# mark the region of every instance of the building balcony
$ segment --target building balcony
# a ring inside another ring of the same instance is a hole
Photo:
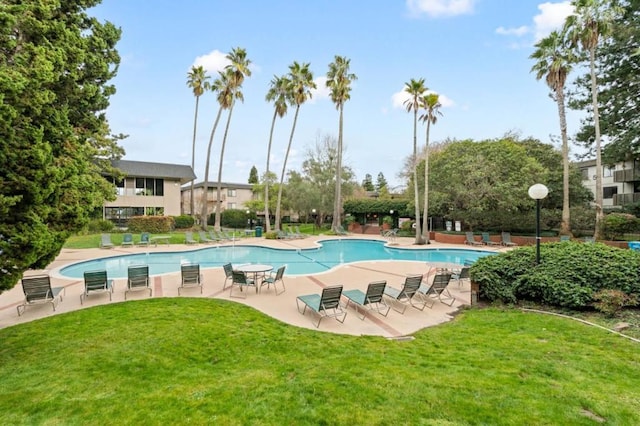
[[[627,194],[613,194],[613,205],[620,206],[635,203],[640,202],[640,193],[631,193]]]
[[[614,182],[631,182],[640,181],[640,169],[636,168],[631,169],[627,169],[619,170],[614,172]]]

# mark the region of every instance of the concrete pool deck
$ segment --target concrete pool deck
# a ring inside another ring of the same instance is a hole
[[[257,294],[251,288],[245,299],[230,298],[228,286],[223,292],[224,274],[222,268],[203,269],[204,294],[197,288],[181,290],[181,297],[206,297],[227,300],[245,304],[281,321],[292,325],[317,330],[311,321],[317,321],[317,317],[308,310],[304,316],[297,311],[296,296],[310,294],[321,294],[323,287],[341,284],[345,290],[358,289],[365,291],[370,281],[386,280],[388,286],[400,288],[408,274],[426,274],[430,267],[443,267],[448,265],[411,261],[367,261],[343,265],[321,274],[299,276],[283,276],[287,291],[276,296],[273,288],[264,288]],[[63,277],[57,272],[61,267],[80,261],[117,255],[151,252],[193,250],[206,245],[173,244],[154,247],[116,247],[112,249],[63,249],[54,261],[44,270],[26,272],[25,276],[47,273],[51,274],[52,286],[65,288],[66,293],[54,312],[50,304],[28,306],[22,316],[18,316],[16,308],[24,299],[21,283],[0,295],[0,328],[6,327],[50,316],[109,303],[124,303],[125,279],[116,279],[113,300],[109,301],[108,295],[100,293],[91,294],[81,306],[80,295],[83,290],[83,280]],[[462,306],[470,304],[470,290],[468,279],[460,286],[453,280],[448,288],[457,301],[451,307],[439,302],[421,311],[408,307],[404,314],[391,310],[386,318],[374,312],[368,312],[362,321],[352,306],[347,309],[348,314],[344,323],[340,323],[331,318],[323,319],[318,330],[326,332],[355,335],[369,335],[396,338],[409,335],[423,328],[449,321]],[[303,239],[277,240],[251,237],[224,244],[249,245],[293,249],[314,247],[318,240],[342,238],[385,240],[381,237],[356,234],[345,236],[311,236]],[[152,297],[178,297],[180,272],[151,276]],[[479,249],[489,251],[503,251],[507,248],[493,247],[476,248],[468,246],[433,242],[428,246],[415,246],[413,237],[398,237],[388,243],[393,246],[412,249],[435,248]],[[148,292],[136,292],[128,294],[127,301],[148,298]]]

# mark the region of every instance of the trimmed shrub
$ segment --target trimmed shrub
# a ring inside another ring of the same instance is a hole
[[[605,216],[602,225],[602,229],[606,238],[610,240],[620,239],[625,234],[635,232],[638,228],[638,220],[634,215],[625,213],[610,213]]]
[[[128,229],[132,232],[166,233],[171,231],[174,227],[174,221],[173,217],[167,216],[135,216],[130,219],[128,223]]]
[[[227,209],[221,213],[221,226],[231,228],[246,228],[249,217],[245,211],[237,209]],[[209,220],[209,224],[215,224],[215,214],[211,214]]]
[[[263,235],[265,239],[277,239],[278,235],[279,234],[275,231],[268,231],[270,232],[265,232]]]
[[[113,230],[114,226],[113,222],[106,220],[99,219],[97,220],[92,220],[88,223],[87,227],[89,232],[92,233],[109,232]]]
[[[175,228],[178,229],[187,229],[193,227],[195,221],[193,217],[188,215],[182,215],[178,216],[174,217]]]
[[[541,245],[541,265],[535,265],[535,246],[522,247],[500,254],[479,259],[470,269],[471,279],[480,285],[480,297],[492,301],[500,301],[506,303],[517,303],[523,301],[531,301],[551,305],[573,308],[584,308],[592,305],[595,293],[604,289],[619,290],[630,295],[640,296],[640,254],[631,250],[617,248],[598,243],[591,244],[573,243],[550,243]]]
[[[607,289],[600,291],[594,295],[594,301],[595,299],[594,307],[599,311],[607,315],[612,317],[619,313],[624,307],[631,306],[636,306],[638,303],[638,298],[627,294],[619,290]]]

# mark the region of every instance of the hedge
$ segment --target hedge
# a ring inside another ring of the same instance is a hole
[[[173,230],[174,226],[174,221],[173,217],[167,216],[135,216],[130,219],[128,223],[128,229],[133,232],[167,233]]]

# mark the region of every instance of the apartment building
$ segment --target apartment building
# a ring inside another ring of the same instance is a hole
[[[603,208],[618,208],[626,204],[640,202],[640,161],[632,161],[620,162],[611,166],[603,164],[602,171]],[[576,163],[582,173],[582,182],[585,187],[591,190],[595,198],[596,164],[595,160],[588,160]]]
[[[245,203],[254,199],[253,186],[249,184],[221,182],[221,201],[222,211],[229,209],[246,209]],[[208,215],[214,213],[217,200],[217,182],[207,182],[207,195],[206,199]],[[184,214],[191,214],[191,196],[190,185],[186,185],[181,188],[181,196],[182,210]],[[202,210],[204,182],[199,182],[194,185],[195,214],[199,215]]]

